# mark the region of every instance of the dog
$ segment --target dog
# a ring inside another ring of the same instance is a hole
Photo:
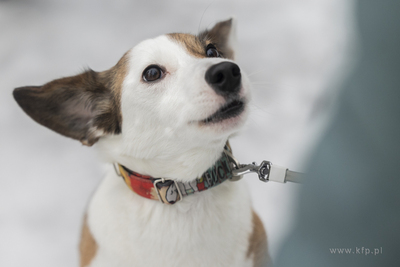
[[[269,261],[265,231],[259,218],[252,208],[248,190],[245,183],[228,181],[231,165],[228,156],[231,152],[228,140],[241,129],[247,117],[250,94],[250,85],[247,77],[235,62],[235,21],[230,19],[219,23],[197,35],[174,33],[143,41],[124,54],[115,66],[99,73],[89,69],[78,75],[54,80],[42,86],[31,86],[16,88],[13,93],[15,99],[20,106],[32,119],[58,133],[77,140],[88,146],[94,145],[109,163],[107,175],[94,194],[88,206],[84,220],[80,245],[80,266],[102,267],[151,266],[265,266]]]

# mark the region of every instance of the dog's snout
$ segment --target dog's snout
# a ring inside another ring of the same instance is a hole
[[[225,96],[232,94],[238,93],[240,89],[241,85],[241,74],[239,66],[231,62],[223,62],[214,65],[209,68],[206,72],[205,77],[206,82],[214,89],[216,93]]]

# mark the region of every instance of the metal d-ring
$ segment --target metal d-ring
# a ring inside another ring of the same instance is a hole
[[[231,166],[233,170],[232,173],[232,179],[231,177],[230,181],[237,181],[243,178],[243,175],[239,174],[235,174],[234,172],[242,166],[239,162],[232,154],[229,150],[225,149],[224,152],[227,157],[228,157],[229,161],[232,166]]]

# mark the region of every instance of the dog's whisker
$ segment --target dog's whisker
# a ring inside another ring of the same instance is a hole
[[[252,84],[261,84],[270,85],[275,84],[271,82],[259,81],[251,81]]]
[[[264,129],[265,125],[264,127],[262,124],[260,124],[259,120],[256,120],[252,118],[249,118],[249,121],[253,122],[257,127],[259,129]]]
[[[260,70],[253,72],[249,74],[247,74],[247,77],[250,77],[263,72],[265,71],[265,69],[261,69],[263,70]]]
[[[265,109],[253,103],[251,103],[250,105],[249,103],[250,112],[252,112],[252,110],[250,109],[262,111],[263,113],[274,116],[274,114],[269,111],[268,111]],[[254,114],[253,112],[252,114]]]
[[[212,2],[208,4],[208,5],[203,12],[199,23],[197,32],[200,33],[200,31],[202,20],[205,14],[208,9],[215,1],[215,0],[212,1]]]
[[[270,86],[269,88],[272,89],[279,89],[281,90],[290,89],[292,90],[297,88],[297,87],[292,85],[279,83],[275,82],[257,81],[252,81],[250,82],[252,86],[256,86],[258,87],[263,85]]]

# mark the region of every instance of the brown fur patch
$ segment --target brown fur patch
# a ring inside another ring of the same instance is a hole
[[[252,217],[253,227],[253,231],[250,237],[248,250],[247,253],[247,258],[253,257],[254,267],[258,267],[265,266],[269,261],[266,233],[261,220],[253,210]]]
[[[192,55],[199,58],[203,58],[207,57],[206,52],[206,48],[209,43],[213,44],[224,58],[234,59],[234,53],[228,42],[231,33],[232,23],[232,19],[228,19],[230,20],[223,21],[216,24],[212,29],[203,31],[197,36],[189,34],[179,33],[173,33],[166,35],[176,41],[185,47],[188,52]]]
[[[129,56],[129,52],[128,50],[118,62],[115,66],[108,70],[99,73],[99,78],[106,86],[106,87],[111,89],[113,97],[113,101],[112,112],[116,115],[119,127],[122,123],[121,105],[121,101],[122,85],[127,73]]]
[[[93,237],[87,224],[87,216],[85,216],[81,235],[81,239],[79,248],[80,252],[80,267],[84,267],[89,265],[95,256],[97,252],[98,247],[96,242]]]
[[[178,33],[173,33],[166,35],[168,36],[179,43],[183,45],[190,54],[194,56],[199,58],[203,58],[207,57],[205,49],[207,45],[208,44],[204,41],[206,40],[201,40],[196,36],[190,34]]]

